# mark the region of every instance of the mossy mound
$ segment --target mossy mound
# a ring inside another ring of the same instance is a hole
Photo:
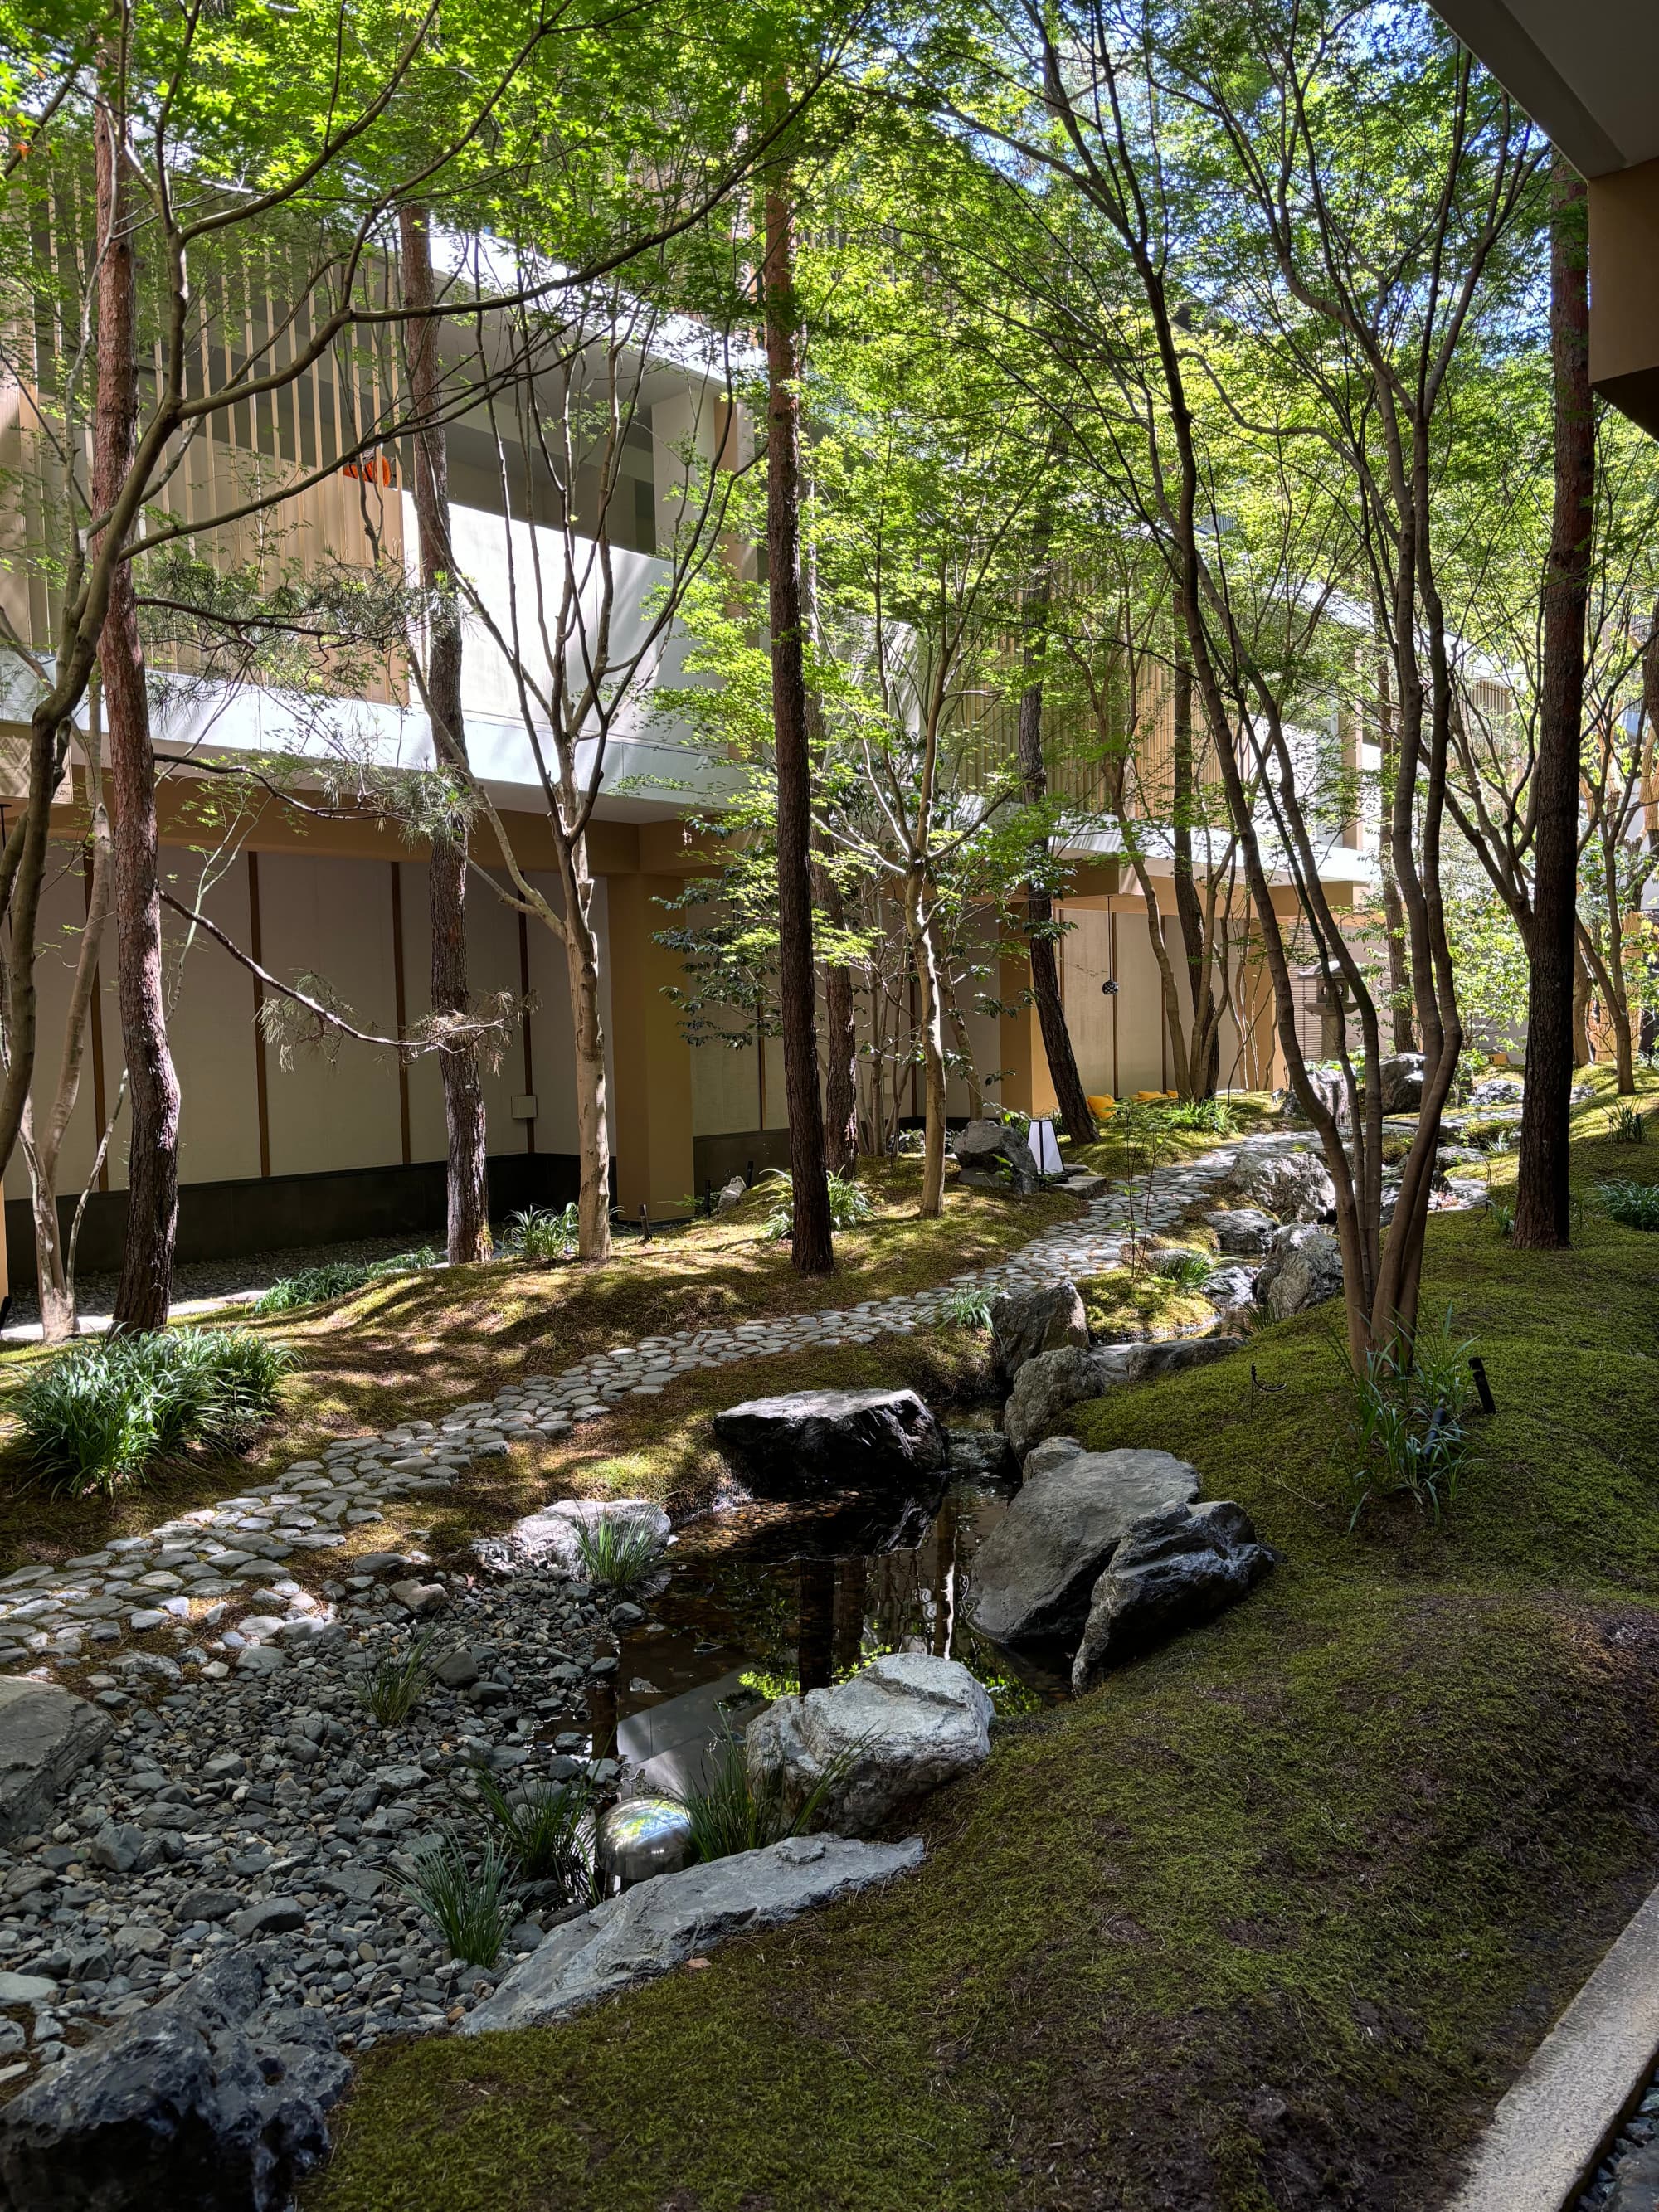
[[[1146,1268],[1135,1272],[1121,1268],[1079,1280],[1077,1286],[1083,1299],[1091,1335],[1100,1341],[1145,1341],[1169,1338],[1198,1330],[1214,1322],[1217,1310],[1198,1291],[1181,1288],[1174,1280]]]

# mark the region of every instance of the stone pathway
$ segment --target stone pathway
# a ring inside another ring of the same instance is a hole
[[[319,2008],[343,2047],[364,2049],[386,2033],[453,2025],[495,1978],[452,1964],[400,1887],[408,1846],[476,1802],[473,1773],[528,1764],[556,1780],[586,1765],[602,1784],[617,1770],[592,1765],[589,1696],[617,1668],[612,1629],[641,1620],[637,1608],[611,1609],[556,1571],[532,1571],[496,1585],[435,1576],[417,1590],[388,1578],[428,1565],[419,1555],[359,1555],[315,1594],[293,1577],[295,1559],[327,1553],[383,1519],[388,1501],[447,1494],[476,1459],[506,1455],[515,1439],[603,1419],[623,1399],[660,1393],[676,1376],[792,1350],[868,1342],[934,1321],[960,1288],[1017,1289],[1103,1271],[1118,1262],[1130,1212],[1121,1188],[1091,1198],[1081,1218],[1046,1231],[1006,1260],[941,1288],[834,1310],[651,1336],[423,1421],[340,1441],[238,1494],[56,1568],[27,1568],[0,1582],[0,1669],[99,1662],[81,1685],[120,1722],[109,1743],[60,1799],[49,1830],[0,1849],[0,2083],[60,2059],[76,2039],[152,2003],[234,1947],[254,1947],[272,2003]],[[409,1644],[414,1614],[431,1615],[453,1663],[409,1722],[383,1735],[367,1717],[360,1687],[379,1656]],[[1308,1145],[1305,1134],[1252,1136],[1141,1180],[1135,1194],[1135,1227],[1163,1230],[1231,1175],[1243,1156]],[[544,1911],[516,1929],[501,1967],[541,1940]],[[130,1648],[130,1636],[170,1630],[173,1651]]]

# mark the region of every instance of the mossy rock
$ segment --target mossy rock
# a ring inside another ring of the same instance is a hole
[[[1173,1280],[1148,1268],[1135,1272],[1121,1268],[1080,1279],[1077,1285],[1083,1300],[1091,1337],[1102,1342],[1139,1342],[1167,1339],[1200,1328],[1214,1321],[1216,1310],[1198,1291],[1181,1289]]]

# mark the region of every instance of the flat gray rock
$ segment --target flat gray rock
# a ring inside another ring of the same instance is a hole
[[[460,2025],[466,2035],[538,2025],[563,2018],[667,1972],[733,1936],[763,1929],[912,1869],[924,1856],[921,1838],[879,1844],[823,1835],[801,1837],[647,1881],[553,1930]]]
[[[62,1788],[86,1765],[110,1735],[112,1722],[105,1711],[57,1686],[22,1677],[0,1677],[0,1844],[51,1826],[48,1816]]]
[[[1279,1224],[1269,1213],[1254,1207],[1218,1209],[1205,1217],[1215,1233],[1221,1253],[1250,1257],[1266,1252]]]
[[[989,1757],[992,1702],[980,1682],[959,1662],[924,1653],[900,1652],[884,1656],[838,1685],[779,1698],[749,1726],[745,1739],[745,1764],[758,1795],[778,1784],[786,1807],[795,1814],[829,1782],[817,1813],[817,1824],[843,1836],[866,1834],[983,1763]]]
[[[1014,1644],[1076,1638],[1087,1618],[1092,1589],[1121,1539],[1134,1523],[1168,1504],[1189,1504],[1198,1497],[1200,1480],[1194,1467],[1162,1450],[1121,1449],[1101,1455],[1076,1450],[1051,1460],[1035,1475],[1029,1462],[1025,1483],[975,1559],[968,1611],[974,1626],[992,1641]]]

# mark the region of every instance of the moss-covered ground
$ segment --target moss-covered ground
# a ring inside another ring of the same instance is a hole
[[[1502,2087],[1659,1871],[1659,1786],[1651,1754],[1659,1682],[1659,1241],[1597,1214],[1593,1186],[1611,1172],[1659,1180],[1659,1149],[1607,1144],[1601,1102],[1582,1115],[1576,1179],[1585,1207],[1568,1254],[1517,1253],[1484,1215],[1440,1216],[1431,1225],[1426,1297],[1479,1342],[1498,1403],[1443,1525],[1424,1527],[1406,1507],[1370,1511],[1353,1534],[1331,1449],[1342,1421],[1330,1310],[1262,1333],[1244,1356],[1082,1409],[1076,1425],[1091,1445],[1159,1444],[1192,1460],[1210,1494],[1239,1497],[1285,1559],[1249,1601],[1065,1708],[1000,1725],[990,1765],[927,1808],[925,1868],[893,1888],[747,1942],[556,2030],[377,2051],[341,2115],[337,2156],[309,2191],[309,2212],[539,2212],[553,2206],[605,2212],[936,2212],[936,2208],[1364,2208],[1395,2212],[1436,2204]]]

